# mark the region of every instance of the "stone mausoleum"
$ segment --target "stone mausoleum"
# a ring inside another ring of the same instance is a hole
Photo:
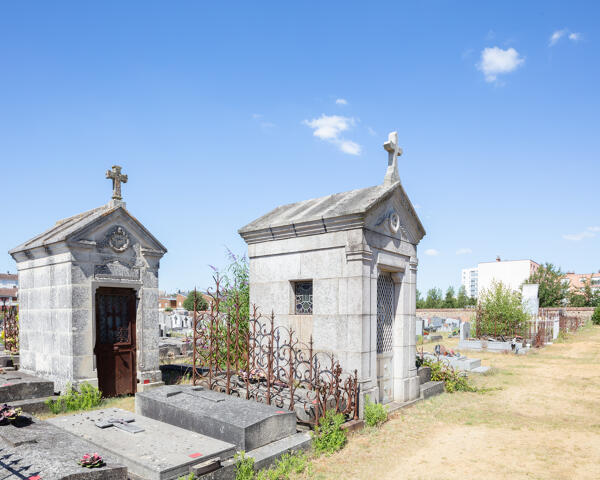
[[[396,159],[403,153],[398,145],[398,137],[394,131],[383,146],[388,153],[388,166],[383,184],[277,207],[238,231],[247,243],[250,266],[250,302],[258,306],[263,314],[274,312],[278,324],[293,328],[304,342],[313,337],[315,349],[335,353],[346,371],[358,370],[361,392],[383,403],[408,401],[419,397],[419,382],[415,365],[416,343],[415,326],[417,255],[417,247],[425,231],[400,181]]]
[[[167,250],[140,222],[127,211],[121,196],[121,182],[127,182],[127,176],[121,173],[121,167],[114,166],[105,176],[113,181],[113,198],[108,204],[57,222],[53,227],[10,251],[17,264],[19,280],[20,328],[20,353],[21,371],[54,380],[56,390],[61,392],[69,381],[74,385],[87,381],[98,386],[106,396],[130,394],[160,382],[158,343],[159,339],[158,316],[158,263]]]

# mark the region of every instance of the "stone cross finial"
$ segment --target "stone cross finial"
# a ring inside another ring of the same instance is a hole
[[[384,181],[384,185],[391,185],[400,180],[398,172],[397,157],[401,156],[403,152],[402,151],[398,144],[398,136],[397,132],[391,132],[388,136],[388,141],[383,144],[384,149],[388,152],[388,166]]]
[[[112,179],[113,187],[113,193],[112,200],[122,201],[121,190],[121,183],[127,183],[128,177],[127,175],[121,173],[122,167],[117,165],[112,166],[112,170],[108,170],[106,173],[106,179]]]

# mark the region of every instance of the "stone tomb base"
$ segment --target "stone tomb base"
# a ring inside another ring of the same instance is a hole
[[[187,475],[193,465],[218,457],[222,460],[232,457],[235,452],[235,445],[186,430],[120,409],[106,409],[74,415],[54,418],[47,421],[96,445],[98,450],[106,452],[128,467],[129,472],[148,480],[168,480]],[[126,425],[119,426],[105,426],[112,420],[125,420]],[[96,423],[103,424],[106,428],[100,428]]]
[[[239,450],[250,451],[296,433],[296,414],[288,410],[232,396],[198,387],[173,385],[167,386],[136,394],[136,412],[145,416],[235,444]]]
[[[0,477],[4,480],[21,480],[25,479],[56,480],[62,479],[75,480],[127,480],[127,468],[116,463],[116,459],[106,451],[51,424],[29,417],[25,417],[25,421],[18,428],[10,424],[0,426]],[[92,469],[82,468],[77,462],[84,454],[99,452],[106,464],[104,467]]]
[[[18,371],[6,371],[0,374],[0,403],[8,403],[20,400],[24,400],[37,398],[48,397],[54,395],[54,382]]]

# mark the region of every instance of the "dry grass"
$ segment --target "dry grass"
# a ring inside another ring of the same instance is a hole
[[[555,344],[525,356],[464,352],[482,359],[484,365],[494,366],[492,374],[474,377],[478,386],[495,389],[486,393],[457,393],[438,396],[399,412],[379,430],[365,430],[352,436],[347,447],[336,455],[313,461],[315,478],[374,479],[506,479],[600,479],[600,418],[597,413],[600,403],[600,327],[586,327],[565,342]],[[447,347],[455,348],[457,340],[452,339],[441,342]],[[425,350],[433,351],[433,344],[426,345]]]

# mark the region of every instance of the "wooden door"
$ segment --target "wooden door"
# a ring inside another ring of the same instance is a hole
[[[96,292],[96,343],[94,351],[96,359],[99,387],[105,397],[112,397],[120,395],[132,394],[136,393],[136,297],[135,290],[122,288],[98,288]]]

